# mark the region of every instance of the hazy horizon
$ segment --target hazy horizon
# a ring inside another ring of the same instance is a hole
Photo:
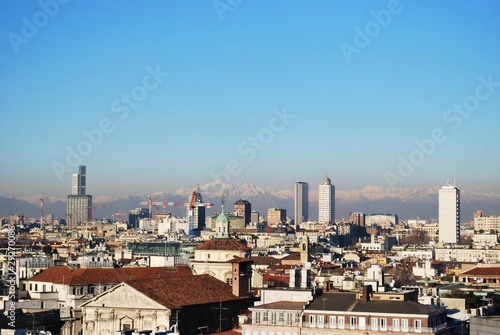
[[[307,181],[314,190],[327,173],[338,190],[357,190],[369,185],[394,188],[417,188],[441,185],[453,179],[462,190],[500,194],[500,154],[495,149],[500,141],[500,86],[499,1],[450,1],[430,2],[408,1],[331,1],[281,3],[274,1],[235,2],[223,8],[215,6],[216,2],[189,3],[177,1],[65,2],[45,1],[0,2],[0,96],[0,120],[3,130],[0,194],[6,196],[33,196],[64,197],[71,192],[71,174],[77,172],[79,165],[87,165],[88,195],[116,197],[131,194],[148,194],[209,183],[219,178],[236,185],[246,181],[269,190],[291,189],[296,180]]]

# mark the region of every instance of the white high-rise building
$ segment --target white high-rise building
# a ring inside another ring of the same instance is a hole
[[[323,182],[319,187],[319,216],[318,221],[322,223],[330,223],[328,222],[335,223],[335,186],[331,184],[331,180],[325,175]]]
[[[295,207],[294,211],[295,217],[295,223],[298,224],[308,221],[308,211],[309,207],[308,196],[308,182],[301,182],[299,181],[295,183]]]
[[[458,243],[460,238],[460,192],[459,188],[449,183],[447,185],[441,187],[439,191],[439,241],[447,243]]]

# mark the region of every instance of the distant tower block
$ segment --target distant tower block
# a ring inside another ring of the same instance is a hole
[[[325,175],[323,182],[319,187],[319,217],[318,221],[322,223],[335,223],[335,186],[331,184],[331,180]]]
[[[439,190],[439,241],[446,243],[458,243],[460,238],[460,192],[459,188],[449,183],[445,186],[442,186]]]
[[[248,201],[242,198],[234,203],[234,211],[235,215],[244,217],[245,226],[247,226],[251,221],[251,203]]]
[[[299,181],[295,183],[295,206],[294,210],[295,218],[295,224],[299,224],[303,222],[307,222],[309,218],[308,217],[309,202],[308,195],[308,182],[301,182]]]

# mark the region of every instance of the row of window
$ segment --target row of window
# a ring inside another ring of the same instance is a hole
[[[346,327],[346,317],[342,316],[328,316],[328,323],[325,323],[325,316],[321,315],[309,315],[309,326],[322,328],[326,326],[332,328],[345,329]],[[350,329],[362,329],[366,327],[366,317],[360,317],[352,316],[347,318],[348,323],[349,322]],[[387,318],[370,317],[371,330],[381,329],[379,330],[387,330],[388,327]],[[409,331],[409,319],[402,319],[392,318],[392,329],[394,330]],[[414,330],[421,330],[422,320],[416,319],[413,324]]]
[[[255,324],[270,324],[274,325],[279,324],[284,324],[289,325],[296,324],[300,324],[301,316],[301,312],[271,312],[265,311],[261,312],[259,311],[254,312]]]
[[[95,292],[95,287],[93,286],[88,287],[88,292],[85,292],[84,288],[85,287],[82,286],[78,287],[72,287],[72,294],[74,295],[78,294],[82,295],[85,293],[90,294],[94,294]],[[30,283],[29,288],[30,291],[34,292],[38,292],[38,284],[34,284]],[[42,290],[41,292],[52,292],[53,287],[50,284],[49,291],[47,291],[47,287],[46,284],[42,284]],[[106,291],[107,287],[103,285],[102,290],[102,291]],[[25,286],[23,286],[24,291],[25,290]],[[54,291],[57,292],[57,291],[58,290]]]

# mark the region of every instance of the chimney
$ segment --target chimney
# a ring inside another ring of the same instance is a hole
[[[290,269],[289,282],[289,286],[290,288],[294,288],[299,287],[299,283],[300,283],[299,279],[300,275],[300,269],[296,268],[292,268],[294,269]]]
[[[363,287],[361,300],[365,302],[368,302],[370,298],[370,293],[372,293],[372,286],[370,285],[367,285],[363,286]]]
[[[302,268],[301,273],[301,282],[300,287],[303,288],[307,288],[311,287],[311,270],[309,266],[305,266],[307,267]]]

